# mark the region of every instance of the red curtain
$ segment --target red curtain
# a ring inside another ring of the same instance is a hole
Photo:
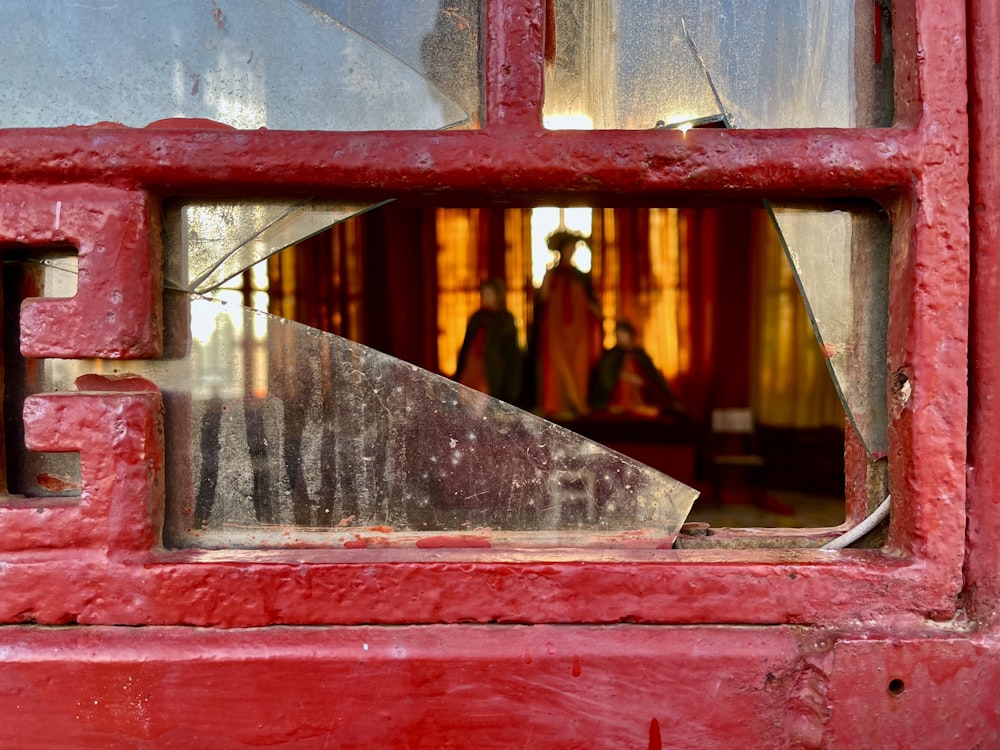
[[[712,408],[752,404],[750,373],[755,357],[754,331],[760,307],[753,268],[763,210],[744,206],[708,209],[680,209],[670,214],[669,232],[676,247],[667,276],[651,257],[651,211],[643,208],[595,209],[593,279],[611,332],[614,319],[627,318],[638,325],[648,339],[657,325],[674,337],[682,356],[664,368],[678,396],[694,419],[705,419]],[[452,320],[442,320],[438,304],[440,231],[447,231],[435,209],[395,203],[356,218],[303,243],[271,263],[272,311],[322,329],[336,332],[431,370],[439,370],[439,334],[447,325],[464,332],[465,313]],[[530,321],[530,289],[520,280],[531,268],[527,230],[530,212],[516,209],[463,209],[477,216],[465,256],[475,263],[469,289],[473,297],[480,278],[490,274],[507,278],[510,289],[508,300],[525,329]],[[673,307],[658,304],[656,284],[676,285]]]

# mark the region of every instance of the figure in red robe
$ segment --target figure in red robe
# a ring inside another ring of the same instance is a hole
[[[514,404],[521,395],[523,366],[515,319],[506,307],[506,287],[501,279],[492,277],[484,280],[480,286],[480,308],[469,319],[465,336],[458,358],[455,379],[462,384]]]
[[[535,311],[537,339],[538,377],[538,411],[544,415],[559,419],[570,419],[588,412],[588,382],[590,372],[602,350],[601,311],[593,291],[590,276],[571,265],[573,254],[579,243],[585,241],[581,233],[559,230],[548,237],[549,248],[559,254],[558,264],[547,272],[538,293]]]

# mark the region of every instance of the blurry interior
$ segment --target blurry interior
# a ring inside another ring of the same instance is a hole
[[[844,413],[790,267],[768,212],[754,205],[713,208],[592,208],[588,207],[436,208],[396,201],[343,222],[285,250],[234,279],[213,294],[351,339],[434,372],[453,377],[469,318],[480,306],[480,283],[489,276],[504,280],[507,307],[515,318],[524,363],[522,392],[513,402],[662,471],[703,491],[689,519],[727,526],[826,526],[843,522]],[[545,413],[537,398],[546,376],[537,351],[534,315],[542,278],[558,256],[547,248],[546,238],[564,228],[586,237],[573,255],[574,266],[589,274],[602,314],[604,349],[614,347],[616,321],[631,322],[637,343],[646,351],[676,397],[674,405],[650,404],[650,408],[592,408],[583,413]]]

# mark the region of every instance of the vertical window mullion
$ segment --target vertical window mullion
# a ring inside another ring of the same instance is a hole
[[[485,121],[487,129],[502,127],[520,127],[532,129],[541,129],[543,95],[545,3],[534,0],[485,0],[484,88],[485,92]]]

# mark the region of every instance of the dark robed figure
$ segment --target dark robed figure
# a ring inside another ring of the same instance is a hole
[[[503,282],[496,278],[487,278],[480,285],[481,307],[469,319],[464,340],[459,354],[455,378],[458,382],[508,402],[516,402],[520,396],[522,384],[522,358],[519,346],[516,322],[513,316],[506,308],[506,291]]]

